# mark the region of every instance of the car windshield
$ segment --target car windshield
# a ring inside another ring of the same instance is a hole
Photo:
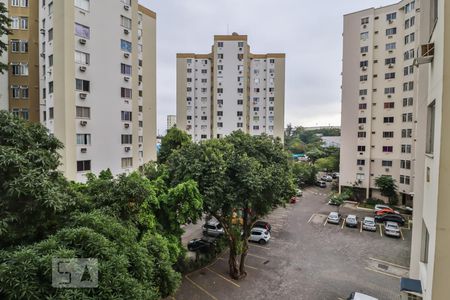
[[[390,229],[397,229],[397,225],[395,224],[387,224],[386,227]]]
[[[370,224],[371,225],[375,223],[371,220],[367,220],[366,218],[365,222],[366,224]]]

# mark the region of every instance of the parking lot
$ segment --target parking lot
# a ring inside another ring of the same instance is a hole
[[[350,228],[342,226],[342,222],[338,225],[326,224],[326,218],[328,213],[338,208],[326,204],[330,190],[314,187],[305,190],[303,196],[297,204],[290,204],[285,208],[279,208],[266,218],[272,225],[272,238],[266,246],[251,243],[247,264],[248,277],[240,281],[233,281],[228,274],[228,253],[224,252],[220,257],[208,266],[184,276],[182,284],[173,299],[259,299],[345,299],[353,291],[359,291],[381,299],[397,299],[399,291],[399,277],[407,276],[409,260],[411,231],[407,228],[402,228],[402,237],[398,239],[386,237],[379,227],[376,232],[363,231],[360,227]],[[370,211],[356,209],[353,205],[346,205],[339,210],[342,215],[355,214],[361,219],[367,215],[373,215]]]

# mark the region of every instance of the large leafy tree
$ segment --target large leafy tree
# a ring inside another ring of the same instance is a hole
[[[375,180],[375,184],[380,190],[381,195],[388,197],[389,201],[390,204],[393,205],[397,204],[398,199],[397,194],[397,186],[395,180],[391,176],[387,176],[383,175],[378,177]]]
[[[316,181],[317,174],[317,170],[315,166],[309,163],[305,162],[293,162],[292,165],[292,171],[297,181],[300,186],[309,185],[314,185]]]
[[[189,135],[185,132],[180,130],[174,127],[167,131],[167,134],[162,138],[161,145],[158,155],[158,163],[165,163],[167,159],[173,151],[181,147],[182,146],[191,142]]]
[[[167,163],[173,186],[185,180],[192,179],[197,182],[204,201],[203,207],[205,212],[215,217],[222,225],[226,233],[230,249],[229,264],[229,271],[232,278],[239,279],[246,276],[245,262],[249,247],[248,240],[252,226],[260,218],[266,215],[275,207],[283,204],[295,193],[294,182],[290,167],[287,153],[283,150],[283,146],[279,141],[275,141],[265,136],[252,137],[239,131],[219,140],[212,140],[198,144],[190,144],[173,153]],[[242,221],[236,221],[236,215],[241,216]]]
[[[2,41],[2,36],[10,34],[9,26],[11,20],[6,16],[7,14],[7,8],[5,4],[6,3],[0,2],[0,56],[2,56],[3,52],[7,51],[7,48],[8,44]],[[7,70],[8,66],[7,64],[0,62],[0,73],[2,74]]]

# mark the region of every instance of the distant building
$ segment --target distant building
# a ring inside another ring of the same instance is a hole
[[[171,128],[176,126],[176,115],[168,115],[167,118],[167,130],[171,129]]]
[[[321,136],[321,139],[324,143],[323,147],[327,148],[330,147],[335,147],[340,148],[341,141],[341,137],[339,136]]]
[[[339,129],[342,127],[338,126],[313,126],[311,127],[304,127],[302,128],[306,131],[318,130],[329,129]]]
[[[241,130],[252,135],[259,135],[264,134],[284,139],[285,54],[280,53],[270,54],[251,54],[246,35],[240,35],[234,33],[230,35],[215,35],[211,53],[207,54],[181,53],[177,54],[177,127],[187,132],[195,142],[213,138],[220,138],[237,130]]]

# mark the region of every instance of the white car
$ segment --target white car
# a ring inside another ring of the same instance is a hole
[[[347,299],[348,300],[378,300],[378,299],[368,295],[357,292],[353,292]]]
[[[389,221],[385,223],[385,235],[390,236],[396,237],[400,237],[401,235],[400,229],[399,225],[395,222],[391,222]]]
[[[257,242],[264,245],[265,244],[270,240],[270,233],[267,229],[254,227],[254,228],[251,229],[251,233],[249,239],[249,241]]]
[[[381,210],[388,209],[392,209],[387,205],[386,205],[379,204],[375,205],[374,211],[375,213]]]
[[[357,227],[358,225],[357,217],[354,215],[348,215],[346,219],[345,220],[345,225],[348,227]]]
[[[224,234],[224,230],[222,226],[219,222],[215,220],[213,220],[206,222],[203,226],[203,234],[206,235],[216,237],[220,236]]]
[[[376,231],[376,223],[374,218],[372,217],[365,217],[362,222],[362,229],[370,231]]]
[[[340,223],[340,219],[341,217],[339,213],[335,212],[330,212],[330,213],[327,218],[327,223],[338,224]]]

